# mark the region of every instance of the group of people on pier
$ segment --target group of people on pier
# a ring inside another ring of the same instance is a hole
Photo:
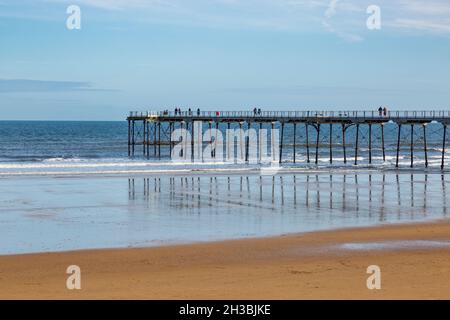
[[[176,115],[181,115],[184,113],[181,110],[181,108],[175,108],[174,113]],[[193,112],[191,108],[189,108],[186,114],[190,116],[194,115],[193,114]],[[198,117],[200,114],[200,110],[198,107],[197,112]]]
[[[183,114],[181,110],[181,108],[175,108],[174,113],[176,115],[181,115]],[[187,115],[192,116],[193,114],[193,112],[191,108],[189,108],[187,112]],[[197,108],[196,113],[197,116],[200,116],[201,115],[201,111],[200,108]]]
[[[388,115],[388,111],[387,107],[382,107],[381,105],[378,109],[379,116],[386,116]]]
[[[254,108],[253,111],[254,116],[260,115],[262,114],[262,110],[259,108]]]

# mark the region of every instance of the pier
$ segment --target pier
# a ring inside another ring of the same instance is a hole
[[[381,114],[377,111],[264,111],[260,112],[248,111],[201,111],[194,110],[175,113],[166,111],[156,112],[131,112],[127,118],[128,124],[128,154],[131,158],[136,155],[140,147],[143,156],[150,158],[162,158],[161,147],[168,147],[170,151],[178,141],[171,141],[172,132],[177,128],[183,128],[190,131],[193,138],[197,134],[203,134],[203,127],[199,127],[202,132],[194,132],[195,122],[201,122],[210,128],[221,129],[224,125],[228,129],[235,127],[246,130],[252,128],[261,129],[268,124],[271,129],[277,127],[280,131],[278,155],[280,164],[287,161],[297,163],[296,155],[300,148],[304,148],[307,163],[319,163],[319,148],[323,148],[322,138],[324,134],[322,128],[328,127],[327,147],[329,154],[328,162],[333,163],[333,152],[339,147],[343,153],[343,160],[345,164],[351,161],[354,165],[358,165],[358,157],[362,146],[361,141],[362,129],[365,128],[367,143],[364,147],[368,149],[368,162],[372,165],[374,146],[374,128],[378,128],[377,148],[381,149],[382,159],[386,162],[385,124],[396,124],[396,167],[399,167],[400,150],[404,146],[402,136],[405,131],[410,130],[409,139],[410,167],[414,167],[414,156],[417,149],[415,138],[417,134],[422,142],[420,148],[425,160],[424,166],[428,167],[429,163],[427,133],[427,128],[430,123],[436,123],[440,125],[442,130],[441,143],[441,171],[445,166],[445,153],[448,127],[450,123],[450,111],[389,111],[385,114]],[[349,154],[349,138],[347,133],[350,128],[354,128],[355,132],[352,143],[353,155]],[[287,126],[291,127],[293,134],[293,143],[285,144]],[[292,148],[293,154],[291,159],[286,159],[283,154],[287,147]],[[245,138],[245,161],[248,161],[248,138]],[[300,143],[297,137],[301,129],[304,142]],[[311,129],[315,136],[314,142],[310,138]],[[310,157],[314,151],[314,158]],[[194,144],[192,138],[192,149]]]

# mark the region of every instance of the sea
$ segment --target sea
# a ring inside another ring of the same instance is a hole
[[[133,172],[148,173],[176,169],[180,170],[206,168],[209,164],[199,163],[193,166],[170,160],[168,146],[162,146],[161,159],[153,156],[155,150],[150,149],[150,160],[143,156],[142,146],[136,146],[135,157],[128,157],[127,130],[127,122],[33,122],[8,121],[0,123],[0,175],[93,174],[122,173]],[[333,164],[329,160],[330,129],[328,125],[322,126],[319,142],[319,166],[315,165],[315,147],[317,135],[316,130],[309,126],[308,136],[310,147],[310,163],[307,162],[306,141],[306,129],[299,125],[296,132],[296,162],[293,166],[293,126],[285,126],[283,157],[285,167],[294,169],[307,168],[354,170],[369,167],[369,139],[368,126],[360,126],[357,161],[359,166],[354,166],[355,154],[356,127],[349,128],[346,133],[346,145],[347,163],[344,164],[341,127],[336,125],[333,129],[332,139],[333,149]],[[397,141],[397,126],[389,123],[385,128],[385,161],[383,161],[381,145],[381,128],[375,124],[372,129],[372,163],[369,168],[384,170],[395,168]],[[442,156],[442,142],[443,130],[442,125],[431,123],[427,128],[428,163],[430,168],[440,168]],[[415,126],[413,133],[413,151],[414,165],[422,170],[425,163],[423,131],[422,126]],[[401,145],[399,159],[400,168],[410,168],[411,150],[411,126],[404,126],[401,135]],[[227,165],[225,169],[254,169],[251,165]],[[450,162],[450,142],[445,152],[444,163]],[[224,170],[215,162],[212,169]],[[143,131],[137,130],[137,135],[141,134],[141,140]]]

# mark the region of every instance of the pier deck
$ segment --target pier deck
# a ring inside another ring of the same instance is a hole
[[[263,111],[259,114],[249,111],[200,111],[200,114],[196,111],[189,112],[183,110],[179,115],[172,112],[136,112],[130,112],[128,120],[169,121],[208,121],[231,122],[237,122],[241,121],[248,122],[292,122],[337,123],[383,123],[391,121],[398,123],[428,123],[433,121],[450,124],[450,111],[388,111],[386,115],[379,115],[378,111]]]

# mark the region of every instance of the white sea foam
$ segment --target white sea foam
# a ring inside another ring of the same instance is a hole
[[[242,170],[256,170],[267,167],[267,165],[236,163],[231,163],[216,161],[197,163],[174,161],[169,159],[161,160],[156,160],[120,158],[102,158],[98,159],[78,158],[68,158],[56,157],[37,162],[0,162],[0,175],[4,176],[33,175],[99,175],[150,173],[202,171],[208,172],[213,171],[221,172]],[[354,166],[354,157],[349,156],[345,165],[343,157],[335,157],[330,165],[329,158],[322,155],[319,159],[318,166],[314,165],[315,159],[313,155],[310,157],[311,163],[307,163],[305,154],[297,154],[297,163],[287,162],[283,163],[281,171],[285,170],[290,171],[295,170],[302,171],[306,169],[333,170],[357,170],[358,166]],[[370,168],[383,170],[395,168],[396,156],[387,155],[385,163],[380,155],[372,157],[372,164],[369,165],[367,156],[358,156],[357,160],[360,168],[366,169]],[[430,168],[439,168],[441,164],[441,156],[431,154],[428,159]],[[399,167],[410,168],[410,159],[408,155],[403,154],[399,156]],[[416,167],[424,166],[425,160],[421,158],[415,158],[414,163]],[[285,154],[285,160],[292,159],[292,154]],[[446,154],[445,160],[447,166],[450,159],[450,155]]]

